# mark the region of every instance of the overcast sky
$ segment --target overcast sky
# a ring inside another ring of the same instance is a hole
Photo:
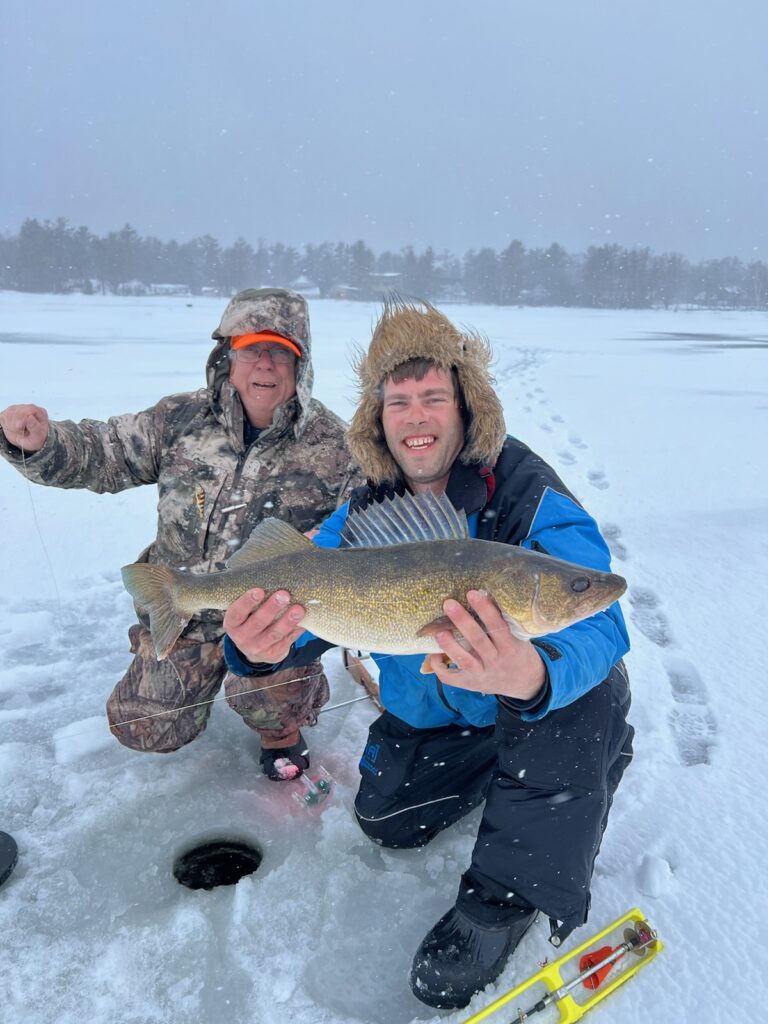
[[[376,250],[432,246],[462,254],[471,247],[501,248],[516,237],[532,248],[558,241],[573,252],[607,241],[681,252],[694,259],[728,255],[768,260],[768,0],[383,0],[262,2],[257,0],[133,0],[128,4],[92,0],[2,0],[0,55],[0,231],[15,232],[26,217],[65,218],[101,234],[130,222],[140,234],[183,240],[208,232],[227,245],[237,237],[291,243],[363,239]]]

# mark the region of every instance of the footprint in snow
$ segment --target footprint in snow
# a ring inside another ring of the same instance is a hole
[[[623,561],[628,558],[628,552],[626,547],[620,539],[622,531],[618,525],[614,523],[606,523],[601,526],[601,531],[603,536],[608,543],[612,553],[617,559]]]
[[[681,762],[686,766],[692,766],[710,763],[710,754],[716,743],[717,726],[715,718],[710,708],[705,706],[689,707],[678,706],[671,711],[669,717],[670,727]]]
[[[598,489],[603,490],[607,489],[610,485],[605,476],[604,472],[600,470],[593,470],[588,472],[587,476],[590,483],[591,484]]]
[[[717,723],[709,702],[707,688],[694,665],[685,659],[677,657],[667,657],[666,668],[676,706],[670,713],[669,724],[681,761],[687,766],[710,764],[710,754],[716,743]]]
[[[568,439],[571,444],[575,447],[581,449],[586,449],[587,447],[586,442],[585,444],[578,434],[571,433]]]
[[[554,430],[553,429],[551,425],[547,423],[542,423],[539,428],[546,432],[550,433]]]
[[[629,601],[632,607],[631,619],[642,634],[658,646],[663,648],[667,647],[672,643],[673,639],[666,616],[659,608],[659,600],[652,590],[642,587],[632,587],[629,593]]]
[[[550,417],[551,420],[556,423],[562,423],[564,422],[563,417],[558,414],[555,414]]]
[[[667,658],[667,670],[674,698],[679,704],[696,705],[705,705],[708,701],[708,695],[706,687],[694,666],[688,661],[678,658]]]
[[[572,465],[576,463],[576,458],[569,450],[558,451],[557,455],[559,459],[563,464],[568,465]]]
[[[709,764],[711,752],[716,742],[717,722],[709,703],[707,688],[694,665],[686,659],[667,654],[665,665],[672,695],[675,704],[669,715],[669,726],[681,762],[686,766]],[[632,609],[631,618],[639,630],[650,640],[661,648],[667,648],[674,642],[666,616],[659,606],[659,601],[655,593],[647,588],[635,587],[630,590],[629,599]]]

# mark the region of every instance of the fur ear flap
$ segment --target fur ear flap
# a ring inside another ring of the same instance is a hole
[[[502,406],[494,390],[489,370],[492,354],[489,342],[477,332],[460,332],[444,314],[425,301],[408,302],[396,297],[387,301],[375,327],[368,351],[358,353],[354,366],[359,382],[360,399],[347,434],[348,445],[353,457],[369,480],[375,485],[399,480],[400,472],[386,445],[381,424],[381,386],[388,375],[400,364],[412,358],[427,358],[443,370],[456,369],[464,397],[468,423],[465,447],[459,457],[463,463],[494,464],[501,450],[506,434]]]

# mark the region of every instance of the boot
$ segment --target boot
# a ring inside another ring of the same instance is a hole
[[[298,743],[291,746],[278,748],[262,748],[260,756],[260,763],[264,774],[272,781],[290,781],[299,778],[310,765],[307,746],[300,732]]]
[[[474,923],[459,907],[454,907],[438,921],[422,942],[414,958],[409,980],[414,996],[431,1007],[452,1009],[465,1007],[475,993],[483,989],[497,978],[504,968],[508,959],[536,918],[538,911],[533,908],[512,907],[503,923],[485,924]]]

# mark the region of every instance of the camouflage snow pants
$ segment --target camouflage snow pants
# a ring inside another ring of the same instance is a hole
[[[125,745],[137,750],[163,753],[177,750],[197,737],[206,727],[214,698],[223,683],[227,702],[262,738],[277,741],[290,737],[299,727],[315,724],[318,712],[329,698],[329,688],[320,660],[308,666],[259,677],[239,677],[227,672],[220,641],[209,643],[180,639],[167,659],[157,662],[149,632],[138,622],[128,630],[134,661],[107,701],[107,715],[111,731]]]

